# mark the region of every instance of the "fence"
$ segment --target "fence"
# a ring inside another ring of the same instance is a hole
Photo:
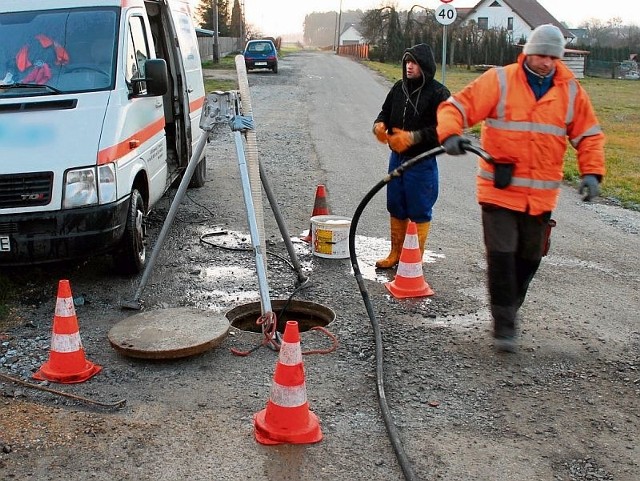
[[[241,38],[237,37],[219,37],[218,41],[220,58],[234,52],[242,52],[242,45]],[[213,45],[214,39],[213,37],[199,36],[197,40],[201,59],[204,61],[213,59]]]
[[[636,62],[612,62],[593,60],[588,60],[587,63],[585,72],[587,76],[594,77],[616,79],[623,79],[636,80],[640,79],[640,71]]]
[[[342,45],[338,47],[338,55],[351,56],[362,59],[368,59],[369,51],[369,44],[353,44],[351,45]]]

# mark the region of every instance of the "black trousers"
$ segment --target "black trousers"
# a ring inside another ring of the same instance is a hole
[[[534,216],[527,213],[514,211],[493,205],[482,205],[482,221],[487,260],[488,287],[492,316],[494,320],[494,337],[510,337],[516,335],[516,315],[526,296],[529,285],[540,264],[546,240],[546,230],[552,212]]]

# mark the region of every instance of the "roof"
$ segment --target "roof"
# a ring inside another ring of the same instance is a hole
[[[492,0],[499,4],[501,3],[508,6],[532,28],[545,24],[552,24],[558,27],[566,38],[572,38],[575,36],[565,27],[539,3],[535,0]],[[471,10],[467,15],[475,11],[487,1],[481,0]]]
[[[341,35],[351,28],[353,28],[356,32],[360,33],[358,29],[358,26],[354,23],[346,23],[341,33]]]

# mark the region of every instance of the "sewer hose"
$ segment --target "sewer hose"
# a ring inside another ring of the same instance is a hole
[[[349,233],[349,246],[350,258],[355,278],[357,282],[374,332],[375,342],[376,382],[379,404],[388,435],[400,466],[407,481],[413,481],[417,479],[410,462],[405,452],[397,429],[394,423],[386,398],[384,383],[383,348],[381,331],[367,290],[358,263],[355,246],[355,237],[359,219],[366,206],[379,191],[394,178],[400,177],[408,170],[427,158],[442,154],[446,151],[441,145],[406,161],[396,169],[389,173],[370,190],[363,198],[354,213]],[[491,163],[491,157],[481,149],[467,142],[463,149],[475,153]]]

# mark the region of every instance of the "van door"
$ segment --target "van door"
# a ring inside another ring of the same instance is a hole
[[[152,57],[153,42],[142,10],[137,10],[128,16],[128,27],[124,41],[124,71],[130,99],[123,116],[123,120],[125,124],[125,139],[129,139],[130,145],[139,146],[138,154],[140,159],[130,159],[135,162],[140,161],[144,162],[148,178],[149,193],[148,198],[148,209],[166,192],[167,173],[164,124],[165,125],[162,97],[146,96],[146,83],[139,80],[145,77],[145,62]],[[136,134],[134,139],[129,138],[130,134]]]
[[[156,56],[165,60],[168,68],[169,88],[164,98],[167,144],[169,159],[175,162],[171,166],[184,170],[189,162],[193,149],[201,134],[199,126],[201,112],[204,101],[204,87],[197,41],[189,10],[189,5],[184,2],[162,0],[158,2],[145,2],[154,41]],[[192,186],[199,187],[204,184],[204,175],[206,171],[206,163],[202,161],[192,179]]]

